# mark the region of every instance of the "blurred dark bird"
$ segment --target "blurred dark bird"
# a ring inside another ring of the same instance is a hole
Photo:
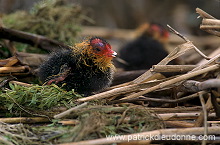
[[[42,64],[39,69],[39,73],[38,74],[41,81],[45,84],[49,85],[53,83],[57,84],[58,86],[62,86],[68,91],[73,89],[77,92],[86,96],[91,95],[91,93],[99,91],[107,87],[111,84],[112,78],[113,78],[114,66],[112,62],[112,58],[118,54],[112,50],[110,44],[103,39],[98,37],[89,37],[89,38],[80,43],[76,43],[71,49],[67,50],[62,50],[58,52],[53,53],[49,58],[49,59]]]
[[[137,31],[139,35],[136,39],[128,43],[120,49],[119,54],[120,60],[121,58],[122,62],[116,61],[116,66],[125,70],[136,70],[147,69],[151,68],[152,65],[155,65],[168,55],[167,51],[164,47],[164,45],[167,41],[170,33],[161,26],[157,24],[146,24],[148,23],[141,25],[141,27],[139,27]]]

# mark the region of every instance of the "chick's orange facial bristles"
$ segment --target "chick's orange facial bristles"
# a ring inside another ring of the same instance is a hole
[[[111,49],[111,45],[105,40],[101,38],[97,37],[92,37],[90,40],[90,44],[92,48],[90,49],[92,49],[95,56],[94,61],[96,65],[101,69],[99,70],[105,71],[109,68],[114,68],[114,65],[112,63],[112,58],[115,57],[116,53]]]

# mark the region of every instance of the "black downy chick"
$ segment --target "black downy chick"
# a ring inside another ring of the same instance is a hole
[[[120,49],[119,53],[119,57],[127,63],[123,63],[117,62],[117,67],[122,68],[127,71],[131,70],[135,70],[148,69],[152,67],[152,65],[155,65],[168,55],[168,54],[164,47],[163,42],[166,41],[169,35],[168,31],[167,31],[159,25],[155,24],[150,24],[148,28],[145,30],[143,34],[136,39],[128,43]]]
[[[42,64],[39,69],[39,77],[41,81],[45,84],[49,85],[53,83],[57,84],[58,86],[62,86],[68,91],[73,89],[77,92],[86,96],[90,95],[94,92],[97,92],[107,87],[111,84],[113,78],[114,66],[112,62],[112,58],[118,54],[112,50],[110,44],[103,39],[98,37],[91,37],[85,40],[81,43],[76,44],[69,50],[62,50],[58,52],[53,53],[49,58],[49,59]]]

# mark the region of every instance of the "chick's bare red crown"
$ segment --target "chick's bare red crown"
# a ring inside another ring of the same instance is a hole
[[[109,57],[116,57],[117,53],[116,52],[112,50],[111,45],[105,40],[101,38],[97,37],[92,37],[90,40],[90,44],[93,48],[96,54],[103,55]]]

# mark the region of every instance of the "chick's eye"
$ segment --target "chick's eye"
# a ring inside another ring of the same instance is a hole
[[[94,49],[98,52],[102,51],[101,50],[101,49],[97,47]]]

